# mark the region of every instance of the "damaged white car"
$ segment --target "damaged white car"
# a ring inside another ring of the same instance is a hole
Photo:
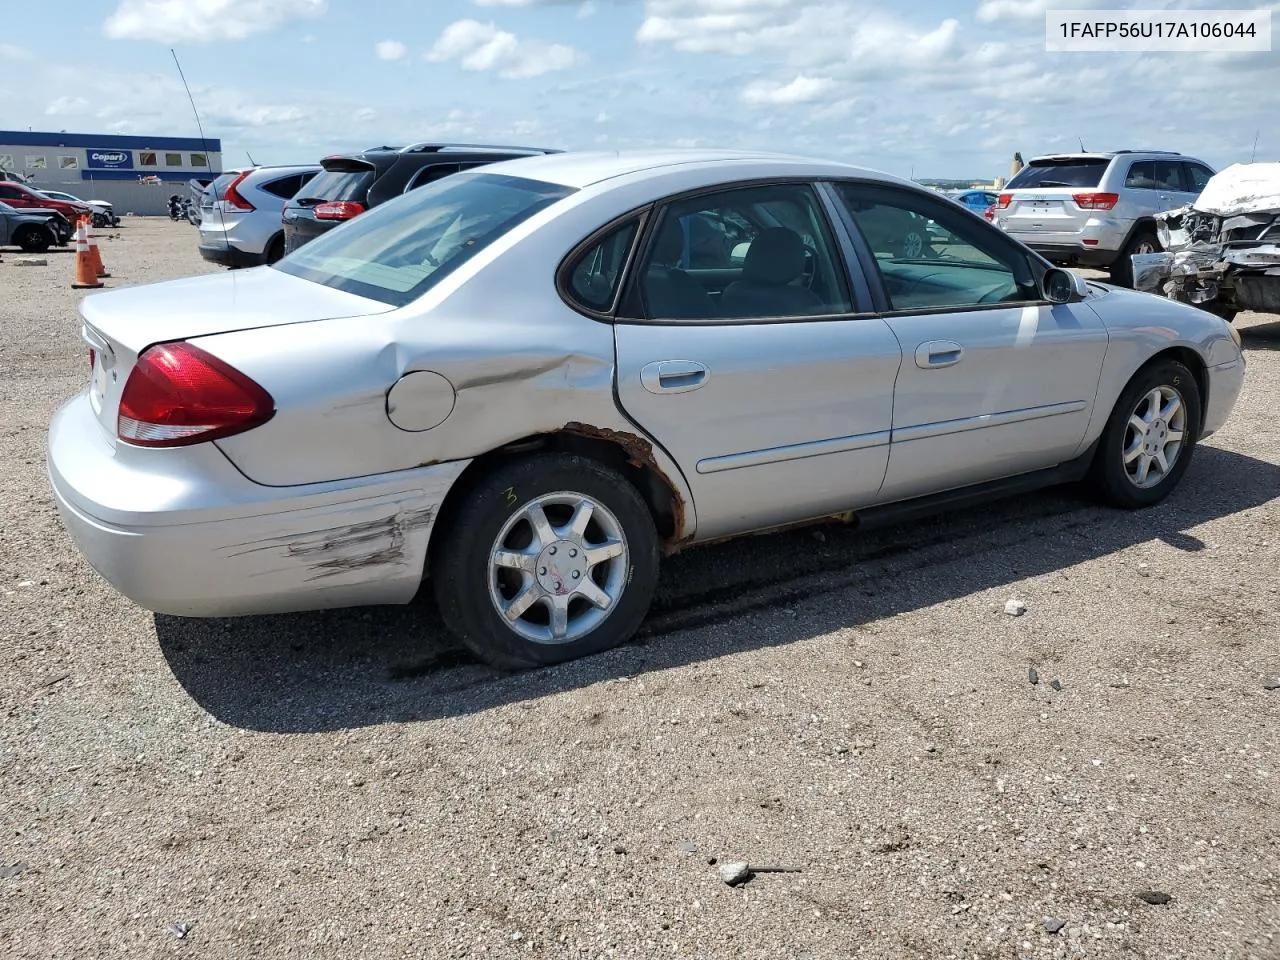
[[[1280,313],[1280,162],[1235,164],[1212,177],[1195,203],[1160,215],[1155,219],[1163,252],[1133,256],[1135,288],[1197,306],[1230,321],[1242,310]]]

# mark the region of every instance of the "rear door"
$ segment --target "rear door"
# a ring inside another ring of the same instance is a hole
[[[733,185],[671,202],[656,210],[650,236],[633,272],[628,294],[615,325],[618,399],[626,414],[668,451],[682,469],[695,499],[699,540],[827,515],[871,503],[878,495],[887,465],[893,386],[901,358],[897,340],[884,321],[858,310],[870,306],[865,294],[852,293],[846,272],[847,238],[833,227],[822,193],[810,183]]]
[[[1110,163],[1106,157],[1068,157],[1036,158],[1011,179],[997,199],[996,212],[998,223],[1011,234],[1075,233],[1086,216],[1074,199],[1075,194],[1092,192],[1098,187]]]

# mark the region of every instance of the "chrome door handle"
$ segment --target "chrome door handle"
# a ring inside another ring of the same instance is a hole
[[[646,390],[652,393],[682,393],[697,389],[705,384],[709,376],[709,369],[701,362],[685,360],[665,360],[652,362],[644,366],[641,371],[641,383]]]
[[[961,345],[952,341],[929,341],[919,346],[915,353],[915,359],[917,366],[923,369],[931,369],[947,367],[956,364],[962,359],[963,349]]]

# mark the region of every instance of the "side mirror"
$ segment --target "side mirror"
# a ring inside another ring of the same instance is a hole
[[[1087,283],[1082,277],[1068,270],[1055,267],[1046,272],[1042,284],[1045,299],[1052,303],[1063,304],[1083,300],[1087,295],[1088,290]]]

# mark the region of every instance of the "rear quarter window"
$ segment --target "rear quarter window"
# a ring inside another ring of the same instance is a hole
[[[1015,175],[1006,185],[1006,189],[1069,187],[1097,187],[1111,162],[1104,158],[1064,158],[1056,159],[1034,160]]]

